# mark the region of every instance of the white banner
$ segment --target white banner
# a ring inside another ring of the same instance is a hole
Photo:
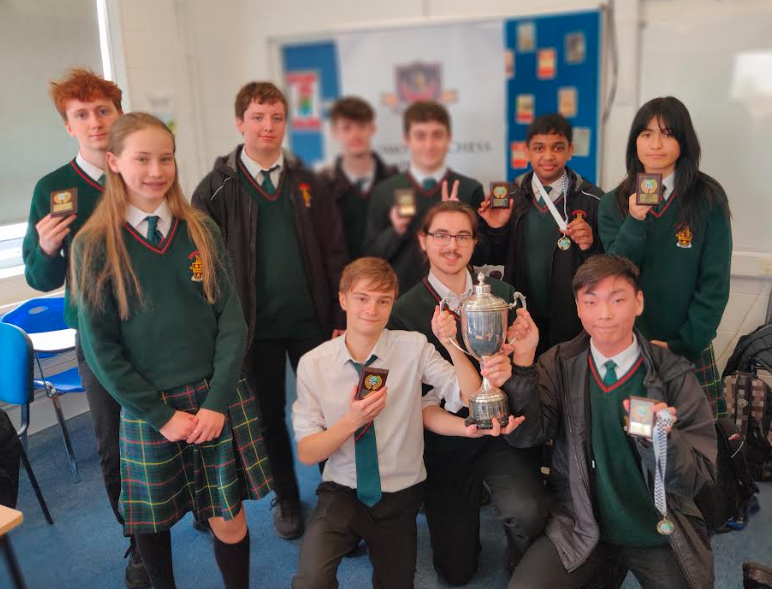
[[[387,161],[405,169],[409,161],[409,155],[403,141],[402,112],[412,101],[423,99],[432,99],[443,103],[450,112],[453,138],[447,162],[452,169],[481,181],[487,187],[488,182],[506,180],[506,146],[506,75],[503,27],[500,22],[428,26],[338,34],[336,38],[341,89],[341,95],[355,95],[363,97],[375,107],[378,130],[375,140],[375,148]]]

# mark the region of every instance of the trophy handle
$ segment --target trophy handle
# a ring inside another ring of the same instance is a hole
[[[513,302],[509,306],[510,309],[514,308],[519,301],[522,308],[527,310],[526,299],[524,295],[518,291],[513,293]],[[513,336],[512,340],[507,342],[510,346],[517,340]]]
[[[455,339],[451,339],[449,342],[462,352],[466,354],[471,357],[476,358],[472,354],[465,350],[459,345]],[[440,313],[446,310],[447,304],[447,297],[440,301],[439,306]]]

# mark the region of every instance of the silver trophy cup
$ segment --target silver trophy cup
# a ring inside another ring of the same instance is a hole
[[[519,291],[513,294],[513,302],[509,303],[491,293],[491,287],[484,282],[485,277],[484,273],[478,273],[478,283],[473,286],[474,293],[459,304],[462,335],[467,351],[460,347],[455,340],[450,340],[459,350],[477,359],[482,370],[485,359],[499,353],[505,343],[508,326],[508,313],[519,301],[523,308],[527,308],[525,298]],[[507,396],[504,392],[493,386],[487,378],[483,377],[482,385],[472,396],[469,401],[469,416],[466,420],[467,425],[476,424],[479,429],[492,429],[493,419],[497,419],[502,427],[507,425],[510,413]],[[440,311],[446,309],[448,298],[440,301]]]

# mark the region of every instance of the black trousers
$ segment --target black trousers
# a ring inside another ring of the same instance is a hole
[[[507,559],[516,564],[533,541],[541,534],[548,514],[549,504],[539,468],[540,449],[514,449],[502,439],[483,438],[475,440],[463,438],[438,436],[428,431],[425,436],[425,462],[427,470],[425,510],[431,541],[434,569],[445,583],[454,586],[465,585],[473,578],[477,570],[480,550],[480,503],[484,479],[488,484],[494,505],[502,522],[507,540]]]
[[[296,575],[292,583],[292,589],[337,589],[338,585],[336,575],[341,559],[356,546],[361,538],[366,542],[373,567],[372,585],[376,589],[413,589],[417,555],[417,532],[416,519],[423,495],[423,485],[419,484],[395,493],[383,493],[382,499],[373,507],[369,507],[359,501],[355,490],[332,482],[322,482],[317,489],[318,503],[308,523],[300,554]]]
[[[564,569],[554,543],[544,534],[533,544],[519,564],[509,584],[507,589],[580,589],[584,587],[595,587],[600,573],[613,569],[621,564],[628,568],[635,576],[643,589],[688,589],[688,583],[669,544],[660,547],[648,548],[625,548],[601,542],[582,565],[570,573]]]
[[[118,507],[121,489],[120,453],[119,434],[121,406],[104,388],[93,373],[85,359],[79,340],[76,339],[76,353],[79,374],[86,393],[87,399],[93,422],[103,478],[109,501],[117,521],[123,528],[124,522]]]
[[[310,339],[269,341],[259,340],[252,341],[251,352],[250,372],[247,377],[256,394],[264,421],[264,439],[274,482],[274,488],[277,498],[299,501],[299,491],[295,472],[290,438],[286,422],[286,380],[285,376],[286,358],[289,357],[292,368],[296,371],[300,357],[323,342],[320,337],[315,337]]]

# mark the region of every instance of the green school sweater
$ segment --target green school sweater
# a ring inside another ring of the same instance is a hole
[[[393,176],[375,186],[370,202],[364,247],[366,255],[381,257],[389,262],[398,276],[400,293],[405,293],[422,279],[428,272],[428,265],[418,243],[417,234],[423,223],[424,217],[429,207],[442,201],[441,182],[433,189],[429,191],[423,189],[409,173],[401,173]],[[395,192],[401,189],[413,189],[415,195],[416,213],[404,235],[399,235],[395,232],[389,217],[390,212],[395,203]],[[459,180],[458,199],[468,204],[481,201],[485,197],[481,183],[473,179],[449,170],[444,178],[448,183],[448,193],[452,190],[453,182]]]
[[[63,166],[40,179],[35,187],[31,204],[27,230],[23,242],[22,250],[26,280],[29,286],[37,290],[47,292],[65,286],[65,305],[64,318],[67,325],[72,328],[78,328],[77,309],[71,301],[67,277],[69,253],[73,238],[92,214],[103,192],[103,187],[90,178],[86,172],[79,167],[74,159]],[[51,211],[51,193],[69,188],[75,188],[77,192],[77,217],[70,226],[70,232],[66,237],[60,254],[49,258],[40,248],[36,224]]]
[[[239,161],[239,175],[242,183],[253,198],[257,207],[257,231],[256,298],[258,302],[254,336],[255,340],[303,339],[321,335],[321,328],[310,293],[303,256],[298,239],[297,230],[286,173],[282,173],[276,193],[272,196],[264,192]]]
[[[366,222],[371,190],[366,193],[362,193],[356,187],[352,186],[341,196],[342,213],[343,221],[346,231],[346,238],[350,259],[355,260],[363,255],[363,244],[365,233]]]
[[[669,540],[657,532],[656,527],[659,518],[650,493],[643,476],[638,458],[624,429],[626,415],[621,401],[633,395],[646,397],[647,393],[643,386],[645,370],[641,357],[626,375],[620,375],[617,383],[607,388],[600,379],[600,372],[589,354],[591,366],[589,381],[592,447],[595,465],[593,483],[593,498],[596,506],[601,539],[614,545],[628,547],[651,547],[666,544]]]
[[[125,322],[119,318],[116,302],[112,294],[106,299],[104,312],[98,313],[81,304],[79,316],[80,341],[88,363],[101,383],[124,408],[159,430],[172,416],[175,410],[162,403],[159,391],[208,379],[210,390],[202,408],[224,413],[236,398],[236,388],[246,347],[246,326],[238,296],[233,287],[232,272],[219,231],[213,223],[210,228],[215,235],[222,265],[218,271],[219,297],[213,306],[206,301],[197,268],[197,249],[188,235],[186,222],[175,220],[167,237],[156,247],[151,246],[135,229],[125,224],[123,229],[126,246],[143,291],[144,305],[133,296],[129,318]]]
[[[530,204],[522,222],[524,223],[525,241],[528,245],[528,262],[526,266],[527,291],[530,295],[528,302],[529,310],[534,317],[550,317],[550,293],[553,258],[557,242],[561,234],[555,221],[547,208],[541,210],[534,205]]]
[[[678,195],[673,195],[649,213],[643,222],[628,215],[623,218],[616,205],[616,191],[611,191],[602,198],[599,209],[598,230],[606,252],[626,256],[639,267],[644,297],[644,311],[635,324],[647,339],[666,341],[671,350],[694,361],[713,340],[728,300],[732,247],[731,222],[720,207],[701,211],[699,226],[681,227],[678,222],[679,204]]]

